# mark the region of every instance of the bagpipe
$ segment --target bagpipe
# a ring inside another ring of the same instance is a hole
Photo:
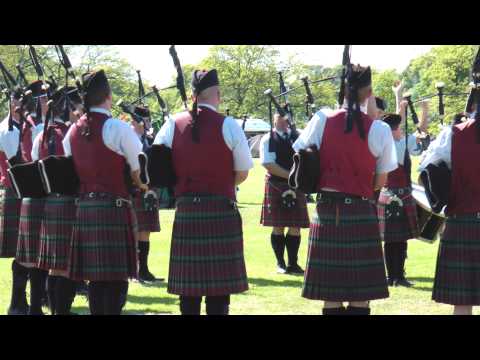
[[[57,194],[67,196],[74,196],[78,193],[80,182],[78,175],[76,172],[72,157],[50,155],[47,158],[27,163],[10,164],[11,166],[7,171],[16,193],[19,198],[42,198],[52,194]],[[70,99],[71,96],[76,96],[81,101],[79,88],[73,90],[67,86],[69,77],[75,78],[70,61],[66,53],[61,45],[56,45],[57,51],[59,55],[60,63],[65,68],[66,74],[66,84],[64,88],[64,121],[70,118],[70,112],[75,109]],[[53,88],[47,83],[47,109],[43,137],[43,142],[47,141],[46,137],[48,133],[47,130],[49,121],[53,121],[53,109],[54,103],[52,99]],[[37,74],[38,79],[45,83],[44,76],[44,72],[34,49],[31,45],[29,51],[31,60]],[[31,95],[28,91],[22,95],[21,104],[24,97]],[[79,82],[77,79],[77,87],[80,87]],[[37,104],[37,114],[40,113]]]
[[[316,193],[318,181],[320,174],[319,149],[315,146],[310,146],[308,149],[301,150],[293,155],[293,165],[289,175],[288,182],[289,187],[294,190],[299,190],[307,194]],[[340,76],[333,76],[322,79],[312,81],[306,76],[301,78],[302,85],[289,89],[287,89],[283,82],[283,77],[280,72],[280,87],[281,93],[275,97],[271,89],[266,90],[264,94],[268,97],[269,101],[270,134],[272,139],[273,133],[273,125],[272,121],[273,117],[272,106],[274,106],[278,114],[283,117],[288,116],[288,120],[294,120],[291,111],[291,107],[286,96],[290,93],[303,88],[306,94],[305,101],[305,112],[308,117],[312,116],[316,107],[314,98],[311,89],[311,85],[338,79]],[[345,83],[350,59],[351,50],[350,45],[345,45],[342,60],[341,85],[338,99],[340,106],[343,104]],[[289,121],[289,128],[294,131],[297,139],[299,135],[293,122]],[[288,106],[282,107],[278,101],[283,96]],[[270,141],[269,151],[273,150]]]
[[[126,102],[121,99],[115,105],[120,108],[121,111],[131,116],[132,119],[138,123],[144,125],[145,131],[144,136],[154,137],[166,120],[169,115],[169,111],[166,103],[160,94],[160,91],[168,90],[177,86],[164,88],[159,90],[156,86],[152,86],[150,92],[146,93],[144,87],[140,72],[140,70],[137,70],[138,82],[138,98],[131,102]],[[144,101],[151,96],[154,96],[159,106],[161,113],[162,113],[161,120],[152,121],[152,120],[145,121],[144,119],[151,118],[151,114],[147,104]],[[141,116],[138,112],[138,105],[146,110]]]
[[[141,166],[141,178],[143,182],[151,187],[158,188],[172,188],[176,183],[176,176],[173,165],[172,154],[172,150],[163,144],[154,144],[138,156]],[[182,68],[174,44],[169,49],[169,53],[172,58],[177,74],[175,86],[171,86],[165,89],[177,88],[179,92],[185,110],[188,110],[187,98],[185,85],[185,81]],[[155,95],[163,112],[168,116],[168,109],[160,94],[159,90],[154,86],[151,93]],[[164,121],[171,121],[166,116]]]

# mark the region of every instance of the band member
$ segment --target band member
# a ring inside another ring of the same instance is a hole
[[[30,304],[29,315],[43,315],[42,306],[43,302],[46,297],[46,280],[48,272],[38,268],[38,253],[40,241],[40,227],[44,209],[45,199],[41,198],[23,198],[21,208],[19,228],[19,235],[17,247],[16,260],[25,266],[29,268],[30,290]],[[20,137],[20,148],[22,161],[26,163],[32,161],[31,153],[33,144],[34,136],[44,129],[42,121],[44,121],[47,109],[47,90],[42,81],[35,81],[26,88],[32,92],[32,97],[37,106],[30,102],[27,105]]]
[[[242,224],[240,214],[236,206],[235,187],[245,181],[253,163],[246,138],[241,128],[232,117],[225,117],[217,112],[220,101],[220,91],[217,70],[197,71],[193,73],[192,88],[194,101],[192,111],[177,114],[172,121],[166,122],[155,139],[155,144],[162,144],[172,149],[173,165],[177,179],[175,190],[177,204],[173,229],[168,284],[168,292],[180,296],[180,312],[185,315],[200,315],[202,297],[206,296],[206,315],[227,315],[229,311],[230,295],[246,291],[248,287],[244,258]]]
[[[420,170],[424,170],[429,164],[435,164],[446,163],[451,172],[451,184],[447,207],[445,212],[447,216],[446,226],[440,241],[433,291],[433,300],[440,303],[454,305],[454,315],[471,315],[473,306],[480,306],[480,287],[478,281],[480,274],[478,267],[478,239],[480,239],[480,189],[479,185],[480,167],[480,161],[466,161],[470,159],[477,159],[480,155],[480,128],[478,116],[457,125],[445,127],[430,147],[429,152],[420,165]],[[478,108],[475,103],[474,109]]]
[[[272,227],[271,243],[277,262],[277,272],[283,274],[287,273],[296,274],[303,274],[304,270],[297,263],[301,237],[300,228],[309,228],[309,222],[306,198],[303,192],[289,190],[288,179],[293,160],[294,151],[292,146],[299,134],[293,134],[289,128],[287,120],[275,113],[274,122],[274,131],[263,136],[260,145],[260,161],[267,170],[265,182],[265,193],[261,217],[261,225]],[[285,248],[287,249],[288,261],[288,267],[285,263],[284,256]],[[287,226],[287,234],[284,233]]]
[[[417,219],[416,204],[412,196],[412,191],[410,175],[406,170],[404,165],[406,141],[400,129],[401,120],[401,116],[396,114],[387,114],[381,119],[391,127],[395,142],[399,167],[388,175],[387,183],[380,193],[378,204],[378,214],[382,239],[385,243],[384,246],[385,260],[387,271],[389,286],[402,286],[409,287],[413,285],[405,278],[405,273],[404,266],[407,255],[407,240],[416,238],[419,234]],[[414,136],[409,134],[408,145],[408,149],[409,155],[418,155],[422,152],[418,147]],[[410,141],[410,136],[412,136],[413,141]]]
[[[47,281],[47,289],[50,309],[52,315],[69,315],[76,292],[76,283],[68,278],[68,266],[67,262],[69,253],[73,225],[76,219],[76,200],[74,196],[67,196],[59,194],[50,194],[45,202],[44,217],[41,223],[38,263],[39,268],[50,272]],[[70,108],[66,113],[65,109],[69,102],[79,110],[81,106],[81,100],[74,88],[67,88],[68,96],[63,88],[59,88],[52,96],[52,105],[50,105],[53,121],[46,123],[45,131],[40,133],[34,140],[32,152],[32,160],[44,159],[51,155],[64,155],[62,141],[70,125],[75,122],[78,117]],[[69,97],[68,103],[65,96]],[[68,118],[64,118],[67,113]]]
[[[120,315],[126,300],[128,289],[128,278],[137,278],[137,264],[136,243],[134,229],[134,216],[130,196],[128,183],[132,181],[136,186],[145,191],[149,188],[141,183],[138,156],[141,151],[141,142],[128,124],[111,116],[112,98],[111,89],[104,70],[86,73],[82,76],[84,105],[86,113],[70,128],[63,141],[65,155],[73,157],[74,166],[80,180],[80,187],[76,221],[73,227],[70,254],[68,261],[68,277],[73,280],[89,280],[89,306],[92,315]]]
[[[321,112],[316,113],[294,145],[295,152],[314,145],[319,149],[320,174],[317,187],[318,192],[316,212],[310,227],[308,259],[302,296],[309,299],[325,301],[323,314],[328,315],[354,314],[363,315],[370,314],[369,301],[389,297],[374,197],[374,191],[383,187],[389,172],[397,169],[397,161],[390,129],[384,122],[373,120],[361,111],[360,104],[365,103],[372,93],[370,68],[355,66],[349,68],[346,81],[345,96],[348,103],[341,109],[328,116]],[[343,302],[350,302],[345,310]]]
[[[14,160],[17,156],[19,147],[20,126],[19,122],[20,118],[19,114],[14,110],[20,106],[21,89],[16,89],[10,96],[9,114],[0,124],[0,258],[13,258],[12,267],[12,285],[11,300],[7,315],[28,315],[29,307],[26,296],[26,287],[29,273],[29,269],[15,260],[18,238],[18,233],[21,202],[17,197],[7,173],[8,165],[7,161],[10,160],[10,163],[16,163],[20,159]]]
[[[148,259],[150,248],[150,233],[160,232],[160,226],[158,206],[158,198],[154,204],[149,204],[145,201],[144,194],[137,188],[133,197],[133,202],[137,221],[138,231],[137,229],[138,247],[139,273],[138,277],[140,281],[145,282],[163,281],[164,279],[157,279],[150,271],[148,265]],[[149,136],[145,133],[145,123],[150,124],[150,111],[145,107],[135,106],[135,114],[143,119],[142,125],[135,121],[131,122],[132,126],[143,145],[143,150],[152,145],[154,139]]]
[[[379,196],[377,208],[381,235],[384,242],[384,254],[389,286],[401,286],[410,287],[414,285],[405,278],[405,261],[407,257],[407,240],[417,238],[420,231],[418,225],[416,203],[412,195],[411,166],[410,156],[419,156],[422,152],[421,139],[412,134],[408,134],[408,141],[401,125],[408,105],[408,101],[402,101],[399,106],[400,114],[386,114],[380,118],[390,126],[394,140],[399,168],[389,174],[386,183]],[[428,126],[428,102],[422,102],[422,115],[418,124],[418,128],[421,133],[426,133]]]

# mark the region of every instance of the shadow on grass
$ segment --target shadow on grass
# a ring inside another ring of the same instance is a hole
[[[168,311],[158,311],[158,310],[146,307],[146,308],[141,309],[129,310],[124,310],[122,311],[122,315],[147,315],[145,314],[152,315],[168,315],[173,314],[172,312]],[[87,316],[91,315],[90,314],[89,308],[85,307],[72,307],[72,312],[78,315]]]
[[[141,304],[150,305],[159,304],[170,305],[177,304],[178,302],[178,297],[170,297],[162,296],[164,297],[152,296],[146,296],[128,295],[128,300],[126,301],[130,303]]]
[[[275,280],[260,278],[248,278],[248,280],[249,284],[255,285],[261,287],[275,286],[282,287],[296,287],[301,288],[303,285],[303,277],[301,277],[301,280],[282,279],[280,277],[279,280]]]
[[[412,281],[415,285],[411,288],[415,290],[416,290],[432,292],[434,279],[429,277],[411,277],[413,278],[408,277],[408,280]],[[427,285],[424,283],[427,283],[431,285],[429,286],[417,286],[418,283],[421,283],[423,285]]]

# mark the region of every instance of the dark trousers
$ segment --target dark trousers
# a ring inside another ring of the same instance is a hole
[[[228,315],[229,313],[230,295],[226,295],[224,296],[206,296],[206,311],[207,315]],[[180,296],[180,310],[182,315],[200,315],[201,309],[202,297],[196,297]]]

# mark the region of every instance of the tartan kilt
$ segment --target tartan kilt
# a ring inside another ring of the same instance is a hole
[[[0,188],[0,258],[14,258],[16,255],[18,239],[19,221],[21,205],[21,199],[18,199],[13,189],[9,188]]]
[[[143,193],[137,191],[132,198],[134,208],[137,220],[138,232],[160,232],[160,228],[159,213],[158,209],[153,211],[145,210],[144,205],[144,200]]]
[[[135,215],[131,205],[123,203],[121,207],[116,206],[114,197],[98,197],[90,198],[82,195],[78,201],[76,221],[73,226],[71,245],[68,261],[69,278],[76,281],[84,280],[95,281],[118,281],[137,277],[137,246],[135,234]]]
[[[309,228],[310,224],[308,213],[306,197],[304,193],[296,191],[297,202],[295,207],[291,209],[285,208],[282,204],[282,193],[290,189],[287,183],[272,180],[271,181],[267,175],[265,182],[265,191],[260,223],[264,226],[273,227],[286,227]]]
[[[436,302],[454,305],[480,305],[480,214],[451,217],[446,220],[446,227],[440,242],[435,275],[432,298]]]
[[[377,205],[377,211],[380,229],[381,238],[385,243],[398,242],[404,242],[408,240],[417,238],[420,233],[418,222],[417,209],[416,203],[413,197],[411,188],[403,188],[404,194],[398,195],[398,189],[391,189],[403,202],[403,207],[399,217],[393,216],[387,218],[387,205],[391,196],[386,188],[381,190]]]
[[[40,234],[40,244],[38,266],[40,269],[66,271],[68,268],[68,258],[70,251],[72,235],[72,231],[76,218],[76,202],[74,197],[66,196],[60,196],[52,195],[46,198],[44,213],[44,217],[41,225]]]
[[[167,291],[172,294],[187,296],[218,296],[244,292],[248,289],[246,270],[244,259],[242,223],[240,214],[234,203],[225,197],[213,195],[199,195],[200,201],[194,196],[186,195],[177,199],[177,205],[173,227]]]
[[[44,214],[45,198],[23,198],[21,207],[19,227],[19,234],[17,247],[16,260],[21,263],[36,264],[38,263],[38,259],[40,246],[40,229]]]
[[[310,226],[308,255],[302,296],[308,299],[337,302],[352,301],[366,301],[385,298],[389,296],[382,249],[375,206],[370,201],[357,201],[349,205],[338,201],[330,203],[317,203],[316,213]],[[339,215],[338,226],[336,224],[336,218],[337,210]]]

